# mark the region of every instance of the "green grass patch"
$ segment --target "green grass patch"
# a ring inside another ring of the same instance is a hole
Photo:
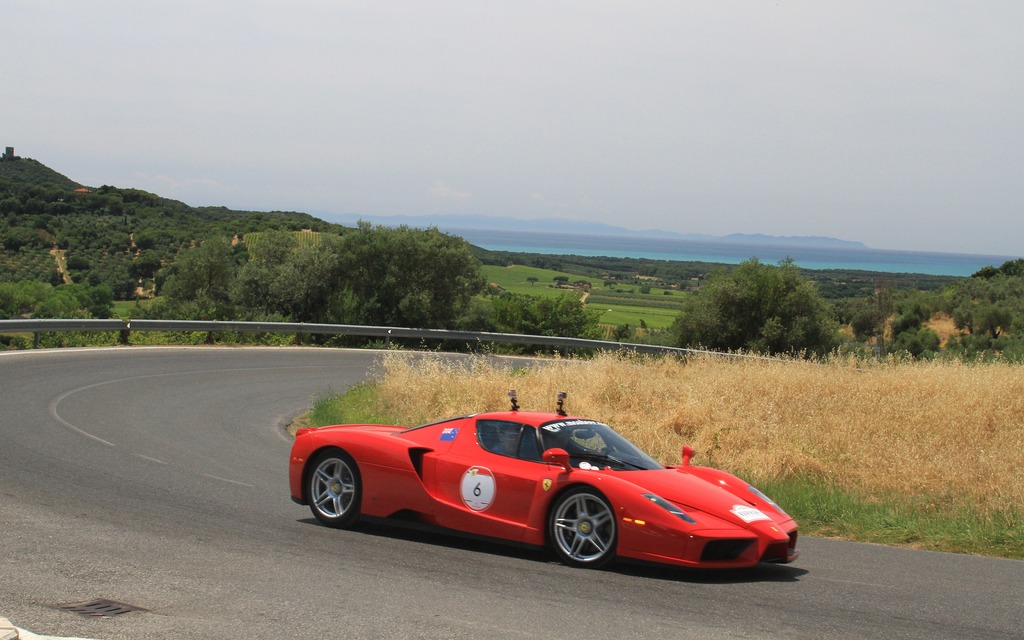
[[[618,294],[603,290],[592,290],[587,300],[588,304],[600,305],[607,304],[629,305],[647,308],[670,309],[678,312],[682,307],[685,299],[682,294],[666,295],[653,291],[649,294],[632,293]]]
[[[157,298],[150,298],[127,301],[113,301],[113,317],[120,318],[129,318],[133,316],[133,312],[138,309],[145,309],[155,302]]]
[[[1024,559],[1024,512],[1012,510],[992,515],[982,514],[968,507],[956,507],[948,497],[902,495],[862,496],[811,480],[796,478],[784,480],[756,482],[757,486],[785,509],[799,524],[801,534],[896,546],[906,546],[927,550]]]
[[[527,295],[556,297],[564,294],[569,290],[556,288],[554,277],[567,277],[569,283],[581,281],[590,282],[592,287],[598,287],[602,285],[602,280],[557,271],[517,265],[507,267],[488,265],[483,265],[482,271],[488,283],[494,284],[506,291]],[[528,278],[536,278],[536,282],[531,282]]]
[[[348,423],[389,424],[389,418],[381,413],[375,384],[371,382],[365,382],[355,385],[344,394],[323,396],[315,400],[313,407],[306,417],[306,422],[310,426],[317,427]]]
[[[801,535],[832,538],[894,546],[905,546],[927,550],[1019,559],[1024,559],[1024,511],[1010,510],[993,515],[982,514],[968,507],[956,507],[949,496],[918,496],[908,495],[860,496],[833,486],[807,479],[763,480],[747,477],[788,512],[799,523]],[[385,414],[379,401],[377,384],[371,382],[357,385],[342,395],[319,397],[305,422],[312,426],[351,423],[395,423],[394,418]]]
[[[643,320],[647,327],[654,329],[665,329],[671,326],[678,315],[678,311],[663,309],[611,304],[597,306],[588,304],[588,308],[600,312],[599,322],[604,325],[616,325],[627,324],[635,328],[640,327],[640,320]]]

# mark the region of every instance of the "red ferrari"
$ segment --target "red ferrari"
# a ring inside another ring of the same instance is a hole
[[[602,422],[565,415],[560,394],[557,412],[520,411],[513,395],[512,410],[467,416],[412,428],[380,425],[342,425],[298,431],[290,457],[290,490],[294,502],[309,506],[316,519],[330,527],[348,528],[362,516],[413,521],[483,537],[552,548],[567,565],[598,568],[619,557],[672,565],[707,568],[749,567],[762,562],[788,563],[796,559],[797,524],[776,504],[751,485],[723,471],[688,464],[692,450],[684,447],[682,466],[664,467]]]

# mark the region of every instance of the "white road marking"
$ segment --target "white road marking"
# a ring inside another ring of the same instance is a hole
[[[253,488],[256,486],[254,485],[239,481],[216,476],[210,474],[202,473],[201,475],[208,478],[237,485]]]

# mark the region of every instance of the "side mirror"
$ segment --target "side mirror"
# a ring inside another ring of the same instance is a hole
[[[695,450],[689,445],[685,445],[682,449],[682,466],[688,466]]]
[[[571,473],[572,469],[568,452],[560,448],[553,448],[545,451],[542,455],[542,460],[546,463],[562,467],[566,473]]]

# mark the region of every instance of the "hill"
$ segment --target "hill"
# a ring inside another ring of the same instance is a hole
[[[173,260],[178,251],[210,236],[231,237],[240,243],[248,233],[277,229],[343,233],[348,229],[301,212],[236,212],[223,207],[194,207],[141,190],[106,186],[86,187],[32,159],[6,156],[0,163],[0,237],[4,249],[0,262],[0,281],[42,280],[56,284],[66,280],[94,285],[107,284],[119,300],[135,299],[138,290],[152,289],[161,266]],[[57,272],[58,257],[65,259],[67,274]]]
[[[6,180],[14,183],[55,187],[71,191],[84,186],[31,158],[22,158],[15,156],[9,157],[5,155],[0,162],[0,180]]]

